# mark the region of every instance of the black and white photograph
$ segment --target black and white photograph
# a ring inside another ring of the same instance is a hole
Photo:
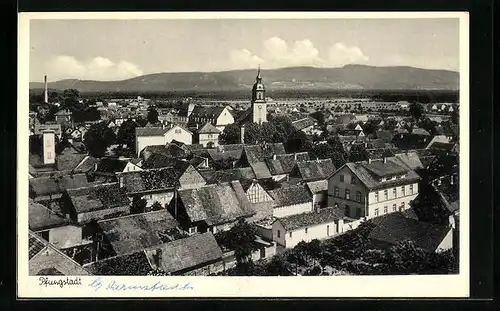
[[[453,277],[468,282],[468,163],[468,124],[468,98],[462,94],[468,83],[467,38],[462,37],[468,22],[466,13],[415,15],[399,13],[316,15],[297,12],[288,16],[284,13],[201,14],[166,14],[162,17],[123,15],[119,18],[87,15],[30,15],[19,35],[28,34],[19,57],[26,57],[20,79],[19,126],[19,183],[23,185],[19,203],[19,260],[26,259],[23,275],[33,280],[36,290],[73,291],[77,287],[101,295],[154,294],[167,290],[173,295],[194,293],[203,281],[205,291],[211,282],[241,282],[247,277],[279,277],[251,279],[272,285],[285,280],[305,285],[320,281],[349,284],[363,276],[417,277],[423,283],[439,284],[439,278]],[[455,294],[449,287],[451,296],[467,295],[467,283]],[[353,288],[352,296],[366,295]],[[262,288],[256,289],[262,295],[271,294]],[[365,284],[377,285],[376,277]]]

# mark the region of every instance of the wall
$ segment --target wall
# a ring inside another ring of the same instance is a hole
[[[219,130],[223,131],[224,127],[229,124],[233,124],[234,122],[234,118],[227,108],[225,108],[221,113],[217,119],[216,122],[216,126]]]
[[[259,123],[259,120],[262,123],[267,122],[267,107],[266,103],[257,102],[253,104],[253,111],[252,109],[253,115],[253,122],[258,123]]]
[[[302,241],[309,242],[314,239],[322,239],[335,236],[336,235],[343,231],[343,224],[336,221],[332,221],[325,223],[308,227],[307,230],[307,234],[304,227],[290,232],[286,232],[285,238],[285,248],[292,248]],[[291,237],[289,236],[291,232]]]
[[[280,207],[275,207],[273,210],[273,216],[278,218],[285,217],[290,215],[299,214],[306,212],[309,212],[313,210],[313,206],[312,202],[313,201],[305,203],[288,206]]]
[[[82,241],[82,228],[77,226],[70,225],[66,226],[60,227],[50,229],[49,234],[49,242],[58,248],[58,249],[71,247],[80,244]]]
[[[388,188],[388,199],[385,201],[384,190],[373,191],[369,193],[368,199],[369,204],[368,209],[368,217],[376,217],[376,209],[378,208],[379,212],[379,216],[384,214],[384,208],[386,205],[388,209],[388,213],[394,212],[393,205],[396,204],[396,211],[399,211],[404,203],[404,209],[408,209],[410,207],[409,203],[417,197],[418,193],[418,183],[413,183],[413,194],[411,194],[410,189],[410,185],[404,185],[406,195],[403,195],[402,186]],[[377,202],[375,193],[378,192],[379,194],[379,201]],[[396,196],[394,196],[393,191],[394,188],[396,188]]]
[[[280,245],[286,245],[285,238],[286,232],[280,221],[275,221],[272,226],[273,241]],[[278,235],[278,230],[280,233],[279,237]]]
[[[123,172],[129,172],[138,171],[142,171],[142,169],[138,166],[134,164],[129,162],[124,169]]]
[[[217,133],[213,133],[211,134],[199,134],[199,143],[206,147],[209,142],[213,142],[213,145],[214,147],[219,145],[218,138],[219,138],[219,134]]]
[[[257,183],[253,183],[246,192],[247,197],[251,203],[258,203],[262,202],[271,201],[272,199],[268,193],[263,189],[261,185]]]
[[[258,225],[256,225],[256,230],[258,234],[259,235],[265,238],[272,240],[274,240],[272,227],[268,228]]]
[[[345,211],[345,206],[348,205],[350,212],[345,216],[352,217],[357,217],[355,215],[364,216],[365,205],[367,189],[357,178],[355,179],[356,183],[352,185],[351,180],[353,176],[355,176],[347,166],[345,166],[328,180],[328,206],[333,206],[337,203],[341,210]],[[350,191],[350,200],[345,200],[345,191],[346,189]],[[356,202],[356,192],[361,192],[361,202]],[[339,187],[339,197],[335,197],[335,187]],[[344,175],[344,182],[340,181],[340,175]]]
[[[437,252],[448,250],[453,248],[453,230],[449,230],[449,231],[445,237],[442,241],[437,248]]]
[[[188,145],[192,144],[192,134],[184,129],[180,127],[176,126],[166,133],[165,142],[169,143],[173,140],[175,140],[183,143]]]
[[[142,150],[143,149],[147,146],[154,145],[164,145],[166,144],[165,137],[163,136],[136,136],[136,151],[138,155],[139,155]]]

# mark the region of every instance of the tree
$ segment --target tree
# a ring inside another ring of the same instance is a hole
[[[356,162],[363,161],[367,160],[367,157],[366,150],[363,144],[354,144],[349,151],[349,162]]]
[[[366,136],[375,134],[379,127],[376,120],[372,119],[370,120],[368,120],[363,126],[362,124],[363,131]]]
[[[394,119],[386,119],[384,122],[383,128],[384,130],[393,131],[395,128],[397,124],[397,121]]]
[[[409,107],[409,111],[411,115],[415,120],[419,120],[422,117],[423,113],[423,106],[418,103],[411,103]]]
[[[128,119],[120,125],[117,135],[117,143],[127,145],[128,148],[134,148],[135,146],[136,141],[135,130],[137,126],[135,122],[130,119]]]
[[[219,136],[219,142],[222,144],[237,144],[241,142],[241,131],[240,127],[236,124],[233,123],[226,126],[222,132]]]
[[[63,92],[62,96],[63,102],[61,105],[63,109],[68,109],[72,110],[76,107],[78,107],[80,95],[79,91],[75,89],[65,89]]]
[[[158,122],[159,122],[158,117],[159,115],[157,111],[154,107],[150,107],[148,110],[147,119],[149,123],[154,124]]]
[[[451,122],[454,124],[459,124],[459,116],[458,107],[455,107],[453,111],[451,113]]]
[[[326,159],[331,158],[333,163],[335,167],[339,167],[346,163],[347,154],[345,152],[342,144],[337,136],[334,136],[327,139],[327,143],[323,144],[317,144],[313,145],[311,149],[309,150],[309,154],[312,159]]]
[[[132,214],[144,213],[146,210],[147,202],[146,200],[141,198],[139,195],[135,195],[133,198],[130,211],[131,211]]]
[[[261,128],[257,123],[249,123],[251,124],[247,124],[245,128],[244,139],[245,144],[252,145],[259,143],[262,141]]]
[[[436,133],[435,123],[432,121],[427,117],[422,119],[419,125],[420,125],[420,127],[427,131],[432,135],[435,135]]]
[[[112,130],[107,126],[105,122],[100,122],[91,126],[84,136],[84,143],[86,147],[90,154],[94,157],[100,157],[104,156],[106,149],[116,141],[116,136]]]

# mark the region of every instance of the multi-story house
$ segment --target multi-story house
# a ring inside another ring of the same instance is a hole
[[[375,161],[371,160],[365,162],[347,163],[338,169],[328,180],[328,206],[337,206],[343,210],[346,216],[357,219],[363,217],[370,218],[380,216],[392,212],[405,210],[410,207],[409,203],[418,196],[418,183],[420,179],[418,174],[396,157],[390,157]]]

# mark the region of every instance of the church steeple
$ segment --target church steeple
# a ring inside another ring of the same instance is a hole
[[[265,88],[263,82],[262,84],[262,80],[260,66],[259,64],[255,83],[252,89],[252,122],[260,124],[267,121],[267,108],[265,96]]]

